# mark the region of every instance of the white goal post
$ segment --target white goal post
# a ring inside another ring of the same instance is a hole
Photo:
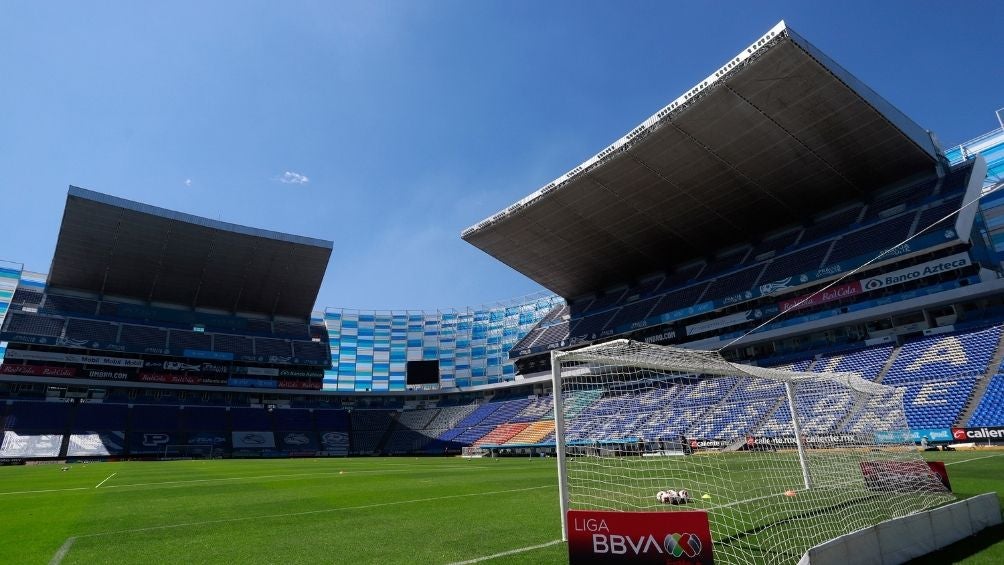
[[[698,510],[708,513],[716,561],[724,563],[760,563],[778,559],[796,561],[812,545],[887,519],[918,512],[953,499],[951,494],[913,446],[906,423],[902,390],[868,381],[852,373],[812,372],[806,363],[794,368],[767,368],[729,362],[717,353],[618,340],[570,351],[552,353],[555,432],[563,538],[568,539],[568,510],[635,512]],[[685,497],[664,497],[669,490],[687,492]]]

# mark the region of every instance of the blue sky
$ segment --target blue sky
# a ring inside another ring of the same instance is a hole
[[[946,148],[997,127],[994,110],[1004,106],[1003,44],[999,38],[1004,2],[702,2],[372,1],[357,2],[5,2],[0,5],[0,192],[4,212],[1,257],[42,273],[48,270],[69,184],[234,223],[333,240],[335,246],[317,306],[384,309],[429,309],[490,303],[541,290],[537,285],[462,241],[460,231],[533,191],[600,150],[708,74],[781,19],[920,124],[936,132]]]

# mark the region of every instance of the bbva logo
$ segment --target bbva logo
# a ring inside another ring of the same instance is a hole
[[[701,540],[696,534],[686,532],[682,534],[676,533],[666,535],[662,544],[658,543],[653,535],[645,535],[634,538],[628,535],[593,533],[592,538],[592,547],[594,555],[606,553],[614,555],[643,555],[653,551],[660,554],[668,554],[678,558],[684,556],[691,558],[699,556],[703,547]]]

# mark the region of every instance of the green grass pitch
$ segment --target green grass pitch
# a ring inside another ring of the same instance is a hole
[[[567,549],[560,542],[555,459],[355,458],[341,459],[176,461],[73,464],[67,472],[58,465],[0,467],[0,563],[248,563],[456,563],[498,555],[487,563],[563,563]],[[1004,494],[1004,452],[979,450],[932,454],[932,459],[946,460],[955,491],[963,497],[991,490]],[[934,556],[934,562],[1004,563],[1004,530],[998,528]]]

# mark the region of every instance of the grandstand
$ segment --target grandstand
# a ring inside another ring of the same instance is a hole
[[[600,153],[525,198],[463,232],[462,238],[537,282],[549,292],[494,304],[427,311],[368,311],[314,306],[333,245],[327,241],[226,224],[70,186],[50,273],[30,273],[11,263],[0,267],[2,307],[0,385],[1,458],[90,458],[188,456],[262,457],[456,453],[472,445],[497,454],[544,454],[555,446],[548,352],[618,338],[721,350],[731,359],[809,371],[845,371],[904,390],[906,419],[918,438],[952,437],[951,428],[1002,426],[1004,287],[999,253],[1004,235],[997,192],[969,205],[1000,182],[1004,131],[993,132],[946,152],[931,135],[782,23]],[[565,401],[567,411],[604,417],[604,434],[657,440],[684,436],[696,447],[726,443],[741,429],[768,437],[789,425],[791,416],[769,387],[749,392],[721,379],[684,394],[672,385],[638,394],[579,395]],[[862,433],[851,398],[799,398],[810,433]],[[438,383],[409,384],[408,363],[435,362]],[[758,398],[743,412],[729,412],[730,397]],[[661,409],[670,401],[679,409],[670,415]],[[850,414],[834,420],[836,407]]]

